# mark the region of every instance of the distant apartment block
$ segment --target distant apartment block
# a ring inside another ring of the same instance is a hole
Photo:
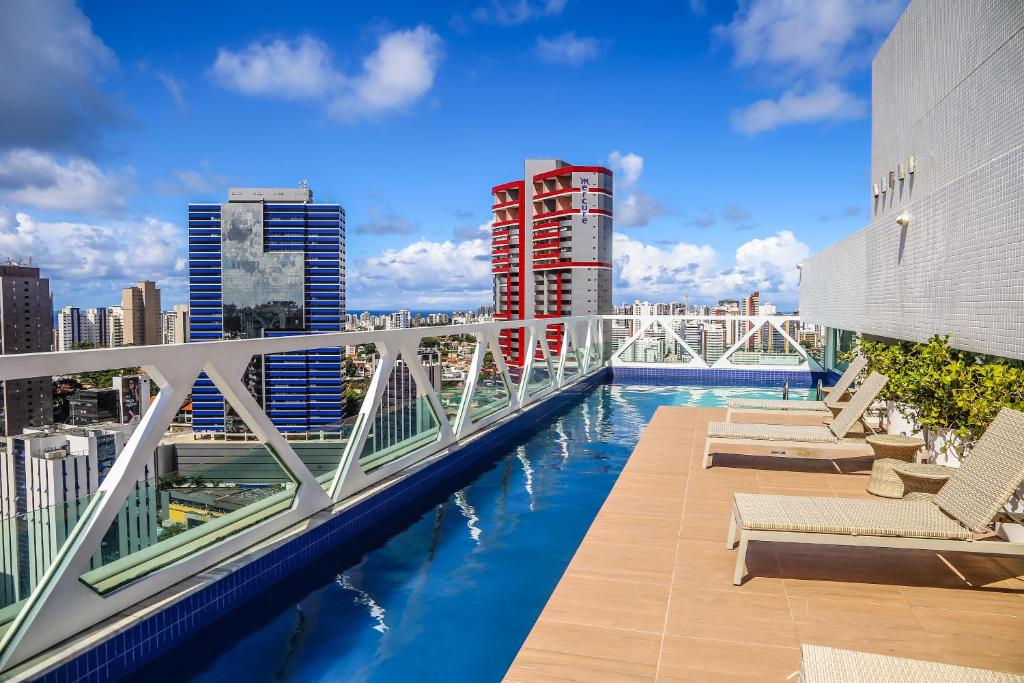
[[[107,309],[106,323],[108,345],[112,347],[125,346],[124,317],[122,306],[112,306]]]
[[[187,304],[179,304],[174,306],[173,310],[166,311],[162,314],[163,340],[163,344],[176,344],[187,343],[189,340],[189,308]]]
[[[340,204],[316,203],[308,188],[230,189],[228,201],[221,203],[194,203],[189,205],[189,341],[268,337],[342,330],[345,310],[345,214]],[[245,381],[279,431],[302,432],[321,430],[340,423],[345,409],[340,348],[326,348],[296,353],[276,354],[254,359],[246,373]],[[232,431],[241,428],[212,381],[203,375],[193,388],[193,427],[195,431]]]
[[[597,166],[575,166],[561,160],[530,159],[525,161],[525,178],[492,187],[492,268],[494,292],[494,319],[499,320],[527,320],[589,314],[603,314],[612,312],[612,272],[613,178],[610,169]],[[501,336],[501,351],[511,366],[521,367],[527,357],[523,348],[526,340],[520,330],[504,330]],[[547,339],[551,351],[558,351],[562,341],[557,327],[549,325]]]
[[[132,427],[105,423],[88,428],[32,429],[7,439],[7,446],[0,454],[0,603],[8,605],[28,597],[56,557],[130,436]],[[94,567],[156,542],[159,501],[155,483],[156,471],[147,464],[132,493],[89,564]]]
[[[45,352],[51,351],[54,337],[52,311],[48,279],[40,277],[39,268],[17,265],[2,265],[0,269],[0,354],[15,354]],[[53,419],[52,377],[44,377],[4,381],[0,398],[0,427],[5,435],[19,434],[28,427],[36,427],[52,423]]]
[[[66,351],[85,346],[100,347],[109,346],[108,308],[92,308],[84,310],[70,306],[66,306],[58,312],[56,336],[56,351]]]
[[[385,321],[385,329],[408,329],[411,325],[411,312],[407,309],[402,309],[390,314]]]
[[[160,292],[153,281],[146,280],[122,290],[122,300],[121,304],[123,332],[123,345],[132,346],[153,345],[162,343],[161,311]]]

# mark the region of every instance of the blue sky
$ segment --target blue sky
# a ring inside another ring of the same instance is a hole
[[[111,305],[124,285],[146,277],[160,282],[166,307],[186,299],[186,203],[224,198],[228,186],[291,186],[306,178],[320,200],[342,202],[348,214],[349,311],[383,307],[448,308],[490,303],[486,230],[492,185],[522,176],[525,157],[559,157],[580,164],[609,164],[616,172],[615,301],[633,299],[711,301],[757,289],[784,309],[796,305],[796,262],[864,224],[868,204],[870,59],[900,14],[904,0],[695,0],[659,3],[529,0],[434,3],[304,3],[300,10],[275,3],[120,3],[49,1],[0,4],[0,141],[0,256],[31,257],[49,275],[56,305]]]

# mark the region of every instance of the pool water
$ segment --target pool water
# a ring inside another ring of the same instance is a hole
[[[397,520],[373,542],[327,554],[136,673],[133,680],[250,681],[500,681],[533,625],[656,408],[661,405],[722,406],[729,397],[780,398],[781,389],[683,387],[601,384],[539,423],[494,458],[487,470],[435,504]],[[791,398],[806,397],[807,391],[793,390]]]

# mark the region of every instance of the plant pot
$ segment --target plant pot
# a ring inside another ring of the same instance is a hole
[[[948,429],[927,430],[923,433],[930,462],[951,467],[959,467],[966,450],[964,443]]]
[[[920,431],[916,429],[913,422],[905,417],[903,413],[912,413],[912,409],[903,404],[899,404],[894,401],[886,401],[886,417],[887,433],[893,435],[917,436],[921,435]]]

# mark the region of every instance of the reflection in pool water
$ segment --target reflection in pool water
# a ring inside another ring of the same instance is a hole
[[[780,397],[780,389],[677,387],[603,384],[536,425],[496,456],[486,470],[434,505],[394,521],[373,546],[341,550],[316,561],[136,674],[135,680],[254,681],[495,681],[506,671],[608,493],[644,427],[659,405],[723,405],[728,397]]]

